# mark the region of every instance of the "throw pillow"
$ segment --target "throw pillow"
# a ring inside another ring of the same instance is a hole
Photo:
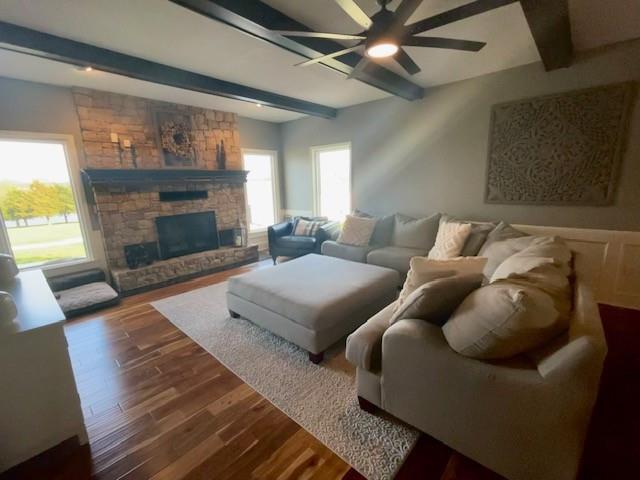
[[[516,229],[507,223],[501,220],[493,230],[488,233],[487,238],[478,253],[478,255],[483,256],[485,251],[492,243],[509,239],[527,236],[527,234]]]
[[[480,253],[482,256],[487,258],[487,262],[483,272],[486,278],[490,279],[500,264],[512,255],[527,248],[533,241],[541,237],[529,236],[524,236],[491,242],[485,249],[484,245]]]
[[[480,250],[486,241],[489,233],[497,226],[493,223],[471,222],[471,231],[461,253],[461,256],[474,256],[478,255]]]
[[[338,238],[337,242],[343,244],[357,246],[368,246],[377,221],[375,218],[369,218],[359,217],[351,215],[347,215],[346,219],[343,225],[342,230]]]
[[[446,222],[441,221],[439,227],[434,246],[429,252],[428,258],[433,259],[445,259],[454,258],[459,256],[471,231],[471,225],[467,223],[450,222]]]
[[[568,328],[568,320],[560,317],[551,297],[539,289],[515,284],[505,281],[500,281],[475,290],[463,301],[443,327],[443,333],[448,343],[456,352],[469,357],[481,359],[496,359],[507,358],[528,351],[545,343]]]
[[[434,246],[439,224],[440,214],[438,213],[425,218],[417,219],[399,214],[394,215],[394,227],[391,240],[393,246],[421,249],[426,253]]]
[[[410,261],[410,268],[398,300],[397,307],[399,307],[408,296],[416,289],[422,285],[437,278],[456,275],[457,274],[467,274],[482,273],[484,267],[487,259],[482,257],[461,257],[444,260],[435,260],[424,257],[413,257]]]
[[[473,291],[480,287],[483,279],[482,274],[471,274],[469,275],[455,275],[433,280],[417,288],[405,299],[401,307],[396,310],[389,321],[390,325],[402,319],[408,318],[423,319],[441,327],[463,300]]]
[[[444,213],[440,221],[464,223],[469,223],[471,226],[471,231],[459,256],[476,256],[486,241],[489,233],[496,228],[497,224],[489,222],[465,222],[445,214]]]
[[[499,265],[491,278],[491,282],[506,280],[522,285],[533,286],[542,290],[552,297],[556,309],[563,316],[569,316],[572,306],[572,296],[570,280],[572,255],[571,251],[564,241],[557,237],[540,237],[533,240],[527,248],[509,257]]]
[[[315,221],[303,219],[299,218],[297,221],[293,230],[293,235],[296,236],[315,236],[315,235],[320,227],[328,222],[325,220],[315,220]]]
[[[370,245],[383,246],[388,246],[391,240],[394,224],[394,214],[381,217],[377,217],[377,222],[370,240]],[[376,217],[360,210],[355,210],[353,215],[368,218],[376,218]]]

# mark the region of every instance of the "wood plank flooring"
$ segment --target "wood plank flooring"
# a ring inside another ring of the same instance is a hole
[[[128,480],[293,479],[363,480],[361,476],[321,443],[252,389],[158,313],[149,302],[226,280],[229,276],[259,268],[269,268],[272,262],[268,260],[253,265],[211,275],[127,298],[119,306],[68,323],[65,330],[90,440],[90,446],[77,449],[70,441],[1,475],[0,479]],[[619,358],[603,382],[607,389],[594,416],[596,435],[591,434],[583,479],[600,478],[595,472],[603,473],[611,469],[602,450],[615,452],[616,465],[628,465],[638,444],[631,432],[610,427],[630,413],[630,405],[640,399],[640,394],[627,395],[624,411],[616,400],[622,390],[630,392],[626,380],[618,375],[623,364],[627,375],[638,375],[640,368],[635,346],[610,338],[610,352],[631,352]],[[499,476],[424,434],[395,480],[421,479],[430,480],[497,480]],[[602,313],[635,320],[625,322],[615,317],[615,327],[630,325],[618,337],[626,342],[637,337],[640,325],[637,313],[628,314],[606,309]]]

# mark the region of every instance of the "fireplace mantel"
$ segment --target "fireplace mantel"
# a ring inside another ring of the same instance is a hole
[[[241,184],[246,182],[248,172],[244,170],[215,170],[193,169],[85,169],[81,171],[84,184],[88,186],[139,186],[165,184],[188,183],[207,183]]]

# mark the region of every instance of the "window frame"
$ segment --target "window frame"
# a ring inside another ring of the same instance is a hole
[[[313,216],[321,216],[320,208],[321,202],[320,196],[321,194],[320,181],[320,173],[319,154],[323,152],[328,152],[338,150],[349,150],[349,202],[348,211],[352,211],[353,205],[353,155],[351,142],[343,142],[339,143],[313,146],[310,149],[312,162],[313,190]]]
[[[272,183],[272,194],[274,205],[274,217],[275,223],[279,223],[282,217],[281,213],[280,196],[279,170],[278,167],[278,150],[243,148],[241,149],[242,161],[242,166],[246,171],[245,160],[245,155],[267,155],[271,157]],[[245,206],[248,235],[266,233],[268,228],[268,227],[261,228],[253,230],[251,228],[250,210],[248,201],[247,186],[246,182],[244,186],[245,194]]]
[[[77,152],[75,146],[75,139],[72,135],[48,133],[0,130],[0,139],[28,143],[47,143],[60,144],[63,148],[66,160],[66,165],[70,186],[76,203],[78,219],[83,239],[86,254],[85,258],[51,263],[20,268],[20,271],[40,270],[45,271],[66,270],[75,266],[86,266],[86,264],[94,264],[101,259],[96,256],[97,250],[94,246],[89,212],[79,176],[80,170]],[[13,254],[4,219],[0,216],[0,251]]]

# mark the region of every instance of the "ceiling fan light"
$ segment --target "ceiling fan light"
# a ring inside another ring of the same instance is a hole
[[[399,47],[395,44],[390,42],[381,42],[372,45],[366,49],[366,53],[368,57],[375,58],[382,58],[389,57],[395,55],[398,51]]]

